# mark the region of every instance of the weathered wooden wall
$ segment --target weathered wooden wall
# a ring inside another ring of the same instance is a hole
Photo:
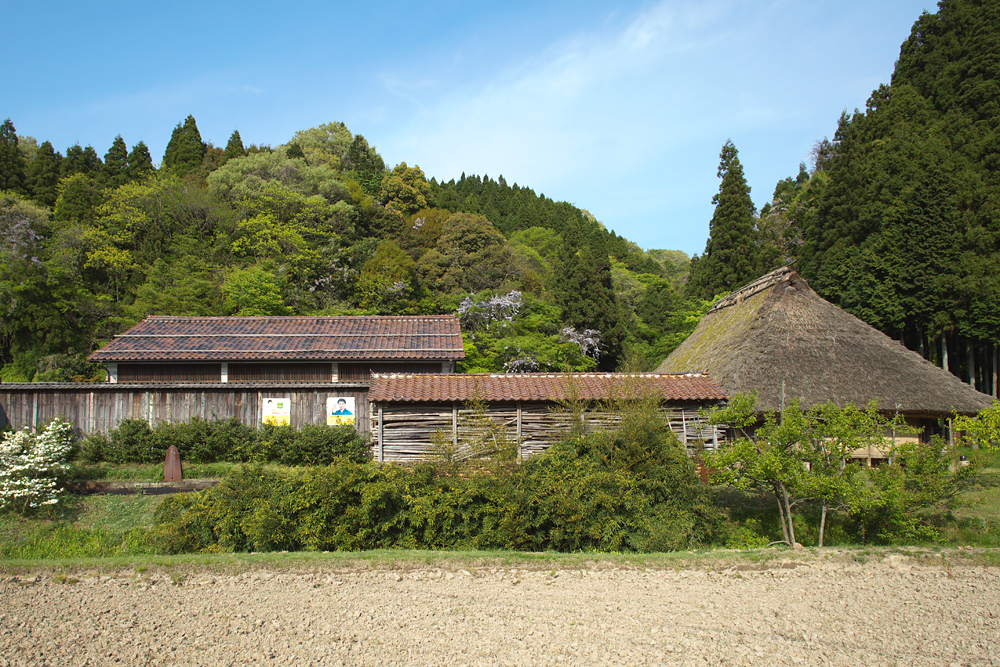
[[[354,397],[356,406],[355,429],[366,433],[370,424],[367,398],[368,384],[284,384],[270,383],[266,385],[234,384],[185,385],[145,384],[99,384],[13,383],[0,385],[0,427],[8,425],[16,429],[41,425],[60,415],[83,435],[95,432],[108,433],[124,419],[144,419],[152,425],[161,422],[184,422],[195,416],[210,420],[234,417],[244,424],[258,426],[261,420],[261,400],[267,398],[289,398],[291,403],[290,423],[294,426],[309,424],[326,424],[327,397]]]
[[[424,459],[434,454],[433,436],[437,431],[446,442],[457,444],[467,439],[471,411],[459,403],[400,403],[371,403],[371,429],[375,459],[381,461],[414,461]],[[568,431],[570,415],[553,409],[554,404],[542,402],[497,402],[488,404],[487,413],[496,425],[504,425],[508,437],[515,438],[520,442],[519,456],[523,458],[542,451],[563,436]],[[664,406],[664,412],[671,429],[691,451],[701,447],[715,449],[721,440],[721,431],[698,417],[699,404]],[[588,412],[585,417],[592,428],[605,428],[617,422],[617,416],[609,413]]]
[[[440,373],[442,368],[442,362],[399,362],[391,363],[369,362],[358,362],[348,363],[340,362],[339,367],[339,379],[343,382],[370,382],[372,373],[387,374],[391,373],[410,374],[433,374]]]

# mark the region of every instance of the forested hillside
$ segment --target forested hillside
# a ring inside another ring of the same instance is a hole
[[[688,293],[703,297],[733,289],[746,278],[789,263],[797,267],[820,294],[988,393],[996,393],[997,346],[1000,341],[1000,4],[990,0],[942,0],[936,13],[924,13],[914,24],[910,38],[902,45],[891,83],[873,92],[864,111],[842,114],[833,140],[816,144],[811,170],[802,164],[797,175],[778,182],[772,202],[748,218],[746,184],[733,145],[723,149],[720,166],[722,182],[707,252],[692,261]],[[731,256],[734,245],[754,257],[751,269],[741,271]]]
[[[3,381],[100,380],[102,370],[84,361],[91,351],[147,315],[287,315],[460,313],[467,336],[466,371],[513,371],[653,367],[695,324],[706,303],[683,300],[676,291],[686,276],[687,257],[676,251],[647,252],[609,231],[585,211],[498,178],[467,176],[443,184],[404,162],[390,169],[367,140],[338,122],[300,131],[279,147],[247,145],[235,131],[224,149],[203,142],[193,116],[176,125],[158,169],[142,141],[131,147],[116,136],[102,161],[94,147],[71,146],[62,155],[48,142],[19,136],[8,118],[0,136],[0,350]]]
[[[652,368],[691,331],[712,300],[780,265],[794,265],[823,296],[987,392],[995,392],[1000,316],[1000,4],[985,0],[942,0],[937,13],[921,15],[901,51],[891,82],[872,93],[865,110],[842,114],[833,140],[817,141],[810,164],[777,184],[771,203],[755,209],[735,144],[727,140],[720,153],[720,186],[705,253],[690,260],[680,251],[645,250],[607,230],[585,210],[485,175],[440,182],[405,162],[390,168],[367,140],[338,122],[302,130],[278,147],[246,145],[236,131],[223,149],[204,142],[191,115],[176,126],[159,166],[144,145],[115,137],[103,160],[92,146],[55,151],[50,142],[18,136],[9,118],[0,129],[0,372],[5,381],[93,379],[101,372],[83,362],[88,353],[147,314],[460,314],[467,334],[467,371]]]

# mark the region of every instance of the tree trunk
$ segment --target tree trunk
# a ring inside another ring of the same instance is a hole
[[[781,525],[785,542],[791,546],[793,545],[789,538],[788,527],[785,518],[785,513],[781,495],[776,484],[773,490],[778,506]]]
[[[944,370],[949,370],[948,352],[947,341],[947,337],[946,333],[942,330],[941,339],[941,365]]]
[[[828,501],[824,498],[822,506],[821,520],[819,530],[818,546],[823,548],[825,525],[827,516],[828,508]]]
[[[786,518],[788,526],[788,535],[790,539],[790,546],[795,546],[796,542],[792,518],[792,514],[789,501],[787,490],[783,483],[779,482],[781,489],[783,499]]]
[[[975,357],[975,351],[971,340],[967,340],[968,378],[968,382],[973,388],[977,388]]]
[[[992,395],[995,399],[998,398],[998,389],[997,385],[998,379],[998,355],[997,346],[994,342],[992,352],[993,352],[992,357]]]

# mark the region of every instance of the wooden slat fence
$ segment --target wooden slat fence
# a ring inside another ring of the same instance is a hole
[[[179,387],[149,384],[135,385],[106,383],[89,385],[73,384],[12,383],[0,385],[0,427],[8,425],[15,429],[42,425],[59,415],[72,424],[80,435],[113,430],[124,419],[143,419],[154,425],[161,422],[183,422],[195,417],[211,420],[235,418],[246,425],[259,426],[261,419],[261,401],[267,398],[287,398],[291,404],[290,424],[294,426],[326,423],[327,397],[354,397],[356,406],[355,429],[366,433],[372,420],[368,412],[367,385],[326,384],[321,386],[304,387],[300,384],[270,384],[266,386],[227,384]]]
[[[375,457],[379,461],[413,462],[427,458],[435,454],[433,435],[437,432],[439,440],[459,445],[469,439],[469,411],[460,403],[401,403],[371,403],[371,430]],[[519,440],[519,457],[524,458],[542,451],[566,434],[574,417],[565,412],[553,410],[553,403],[537,402],[497,402],[488,404],[487,413],[496,425],[503,424],[509,437]],[[721,430],[704,422],[698,415],[699,404],[663,407],[671,429],[692,453],[701,448],[716,449],[722,438]],[[589,429],[609,428],[618,422],[618,415],[612,413],[588,412],[583,415]]]

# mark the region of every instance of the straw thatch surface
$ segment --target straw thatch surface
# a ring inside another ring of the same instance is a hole
[[[853,316],[818,296],[796,272],[786,268],[771,273],[716,302],[690,337],[656,369],[659,373],[705,372],[731,394],[757,389],[763,410],[779,409],[793,398],[801,398],[804,408],[830,400],[841,406],[852,403],[860,407],[877,397],[881,409],[928,417],[975,413],[991,404],[992,399]]]

